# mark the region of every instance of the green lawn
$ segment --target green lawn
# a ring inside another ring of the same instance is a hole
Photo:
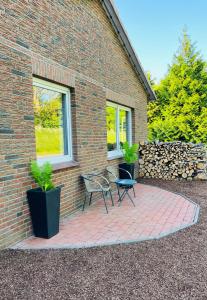
[[[36,141],[36,148],[37,156],[42,157],[40,156],[59,155],[64,154],[63,143],[63,132],[62,128],[47,128],[37,127],[37,125],[35,129]],[[112,144],[116,143],[115,138],[115,133],[113,130],[109,130],[107,136],[107,142],[108,144]],[[122,131],[120,135],[120,139],[123,143],[124,142],[126,141],[126,137],[124,133]]]
[[[110,130],[108,130],[107,135],[107,143],[114,144],[112,143],[116,143],[116,132],[112,129]],[[124,143],[125,141],[126,143],[126,132],[122,131],[120,133],[120,141]]]
[[[64,150],[63,149],[63,132],[62,128],[47,128],[37,127],[35,128],[36,142],[36,148],[37,156],[41,156],[54,155],[63,154]]]

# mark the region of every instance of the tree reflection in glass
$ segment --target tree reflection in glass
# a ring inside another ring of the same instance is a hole
[[[117,145],[116,130],[116,109],[115,107],[107,106],[106,110],[106,114],[107,130],[107,147],[108,151],[112,151],[117,149]]]
[[[34,103],[34,116],[35,126],[36,148],[36,152],[38,157],[49,156],[54,155],[64,155],[64,148],[63,115],[63,104],[62,93],[61,93],[43,88],[41,87],[35,86],[33,87]]]
[[[122,147],[122,146],[127,140],[127,114],[128,112],[124,110],[120,109],[119,112],[119,138],[121,149]]]

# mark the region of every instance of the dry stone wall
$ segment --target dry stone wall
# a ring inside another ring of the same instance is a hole
[[[207,153],[206,146],[202,144],[197,144],[177,142],[159,142],[151,143],[145,142],[140,145],[139,168],[139,177],[154,178],[158,178],[172,180],[207,180]]]

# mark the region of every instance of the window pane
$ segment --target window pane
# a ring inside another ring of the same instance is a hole
[[[122,109],[120,109],[119,112],[119,136],[120,144],[121,148],[124,142],[125,143],[128,139],[128,111],[126,111]]]
[[[116,108],[108,106],[107,105],[106,112],[107,130],[107,145],[108,151],[112,151],[117,149],[116,132]]]
[[[38,157],[48,156],[55,155],[64,155],[64,150],[63,113],[63,94],[58,92],[47,89],[40,87],[34,86],[34,107],[35,125],[36,147],[36,152]]]

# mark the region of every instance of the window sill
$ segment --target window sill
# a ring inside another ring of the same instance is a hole
[[[55,171],[68,168],[76,167],[80,165],[80,163],[75,161],[66,161],[64,162],[52,163],[53,171]]]
[[[117,155],[108,156],[107,160],[109,161],[121,158],[123,158],[123,154],[115,154]]]

